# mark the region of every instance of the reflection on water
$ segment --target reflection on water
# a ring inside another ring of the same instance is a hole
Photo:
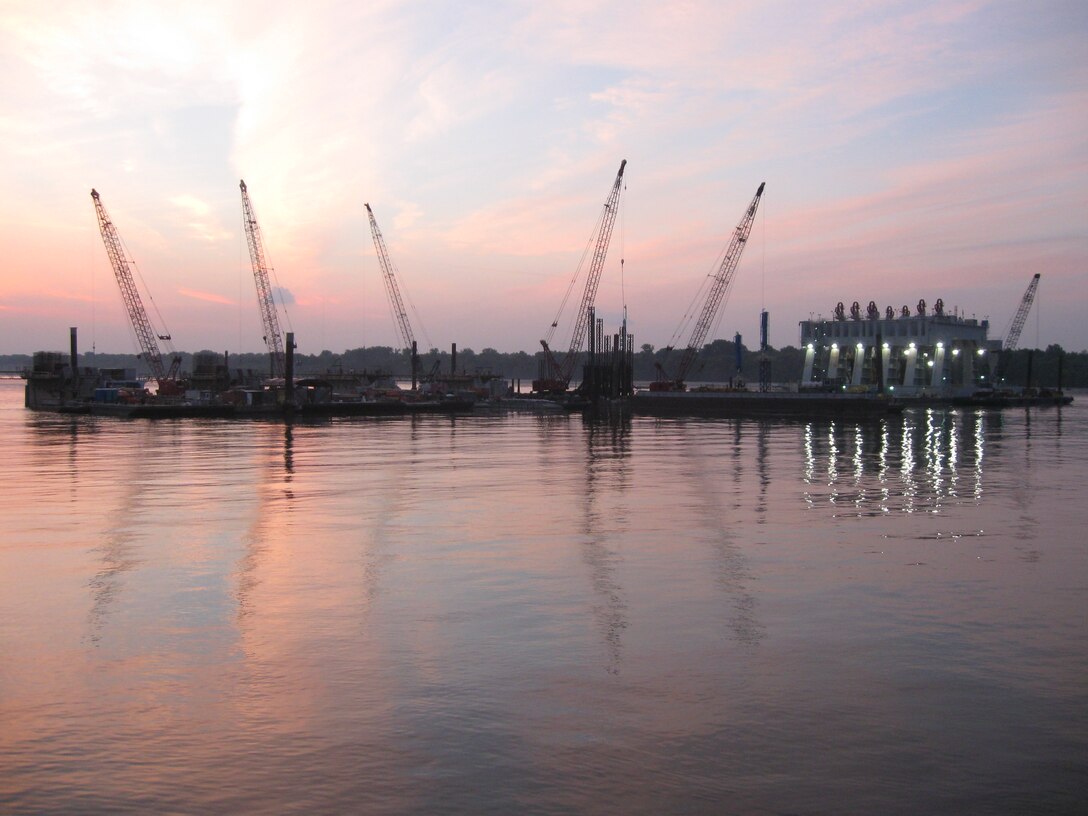
[[[941,512],[949,503],[980,502],[983,494],[983,465],[988,414],[984,412],[953,412],[933,409],[907,412],[901,417],[861,423],[836,420],[806,423],[804,427],[802,476],[806,487],[804,498],[810,507],[826,503],[834,506],[838,512],[860,515],[876,515],[888,513]]]
[[[5,533],[0,549],[0,809],[6,812],[715,812],[959,812],[1072,812],[1088,761],[1088,713],[1082,703],[1088,653],[1082,487],[1088,464],[1088,411],[914,412],[876,422],[585,418],[579,416],[425,417],[304,423],[152,422],[34,414],[21,409],[18,390],[0,388],[0,424],[9,476],[0,498]]]
[[[757,601],[749,586],[755,581],[748,557],[738,543],[736,531],[746,520],[743,505],[734,500],[745,481],[745,475],[749,468],[747,450],[744,441],[745,424],[735,420],[731,429],[731,461],[733,503],[722,502],[715,486],[721,482],[724,462],[709,449],[702,449],[697,444],[692,447],[692,484],[697,497],[695,510],[707,537],[707,544],[714,555],[711,564],[716,576],[716,582],[729,606],[725,621],[734,641],[748,647],[756,645],[762,636],[762,626],[756,618]],[[755,463],[758,480],[753,518],[757,524],[766,524],[767,504],[767,491],[769,480],[768,439],[771,432],[768,423],[759,423],[756,427]]]
[[[594,505],[598,492],[624,495],[628,480],[630,420],[621,418],[610,422],[591,422],[586,424],[586,487],[583,502],[583,532],[582,557],[588,569],[592,588],[597,598],[593,611],[608,651],[607,672],[618,675],[622,658],[622,632],[628,625],[625,615],[627,606],[622,588],[617,581],[617,566],[622,560],[610,541],[621,541],[627,525],[627,509],[622,502],[611,508],[607,513]]]

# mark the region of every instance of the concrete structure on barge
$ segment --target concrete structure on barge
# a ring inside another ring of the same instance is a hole
[[[971,394],[991,385],[991,359],[1000,349],[1000,341],[988,340],[989,321],[945,313],[942,301],[938,300],[930,313],[922,299],[913,314],[905,305],[897,314],[890,306],[882,314],[872,301],[864,315],[856,301],[848,314],[840,301],[832,318],[800,321],[800,337],[805,356],[801,385],[802,389],[886,392],[897,396],[949,398]]]

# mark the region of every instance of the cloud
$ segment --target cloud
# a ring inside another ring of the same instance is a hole
[[[213,293],[203,292],[184,288],[180,288],[176,291],[183,296],[207,302],[232,306],[236,305],[236,301]]]
[[[1018,282],[1028,265],[1043,262],[1062,307],[1078,295],[1058,270],[1084,268],[1088,63],[1082,58],[1088,20],[1080,4],[1056,2],[1046,10],[975,0],[912,3],[632,2],[407,6],[397,2],[263,5],[256,19],[248,6],[12,2],[0,5],[0,46],[7,80],[0,104],[0,147],[6,156],[0,223],[7,261],[0,273],[0,298],[41,286],[81,293],[94,273],[110,275],[85,197],[94,184],[115,204],[118,226],[180,334],[220,333],[206,342],[234,346],[238,340],[192,304],[237,278],[240,301],[251,301],[252,283],[237,197],[237,177],[246,177],[265,239],[301,325],[312,322],[357,344],[357,317],[385,299],[379,276],[362,264],[373,252],[363,202],[373,202],[422,315],[440,314],[462,341],[478,347],[532,347],[571,275],[621,159],[629,159],[625,199],[601,289],[601,305],[621,294],[613,259],[626,255],[626,292],[643,341],[661,344],[760,180],[768,183],[758,227],[766,226],[766,249],[743,260],[729,315],[745,312],[760,295],[749,262],[792,280],[773,294],[778,313],[805,311],[861,281],[899,301],[906,289],[962,280],[965,293],[979,281]],[[1082,322],[1055,313],[1050,325],[1076,335]],[[324,309],[336,300],[353,308]]]
[[[396,205],[398,209],[393,221],[394,227],[399,230],[408,230],[421,219],[424,214],[423,210],[417,203],[402,201],[398,201]]]
[[[206,201],[196,196],[188,194],[178,194],[170,198],[169,202],[179,210],[182,218],[180,225],[192,234],[207,242],[230,240],[236,233],[222,228],[211,205]]]

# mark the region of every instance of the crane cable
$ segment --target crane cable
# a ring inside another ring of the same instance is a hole
[[[762,228],[762,235],[761,286],[761,312],[766,310],[765,288],[766,280],[766,219],[767,209],[765,204],[761,214],[763,219]]]
[[[624,270],[625,258],[626,214],[627,204],[626,199],[627,183],[624,179],[623,194],[620,200],[620,271],[621,293],[621,301],[623,309],[623,313],[626,317],[627,304],[625,292],[625,283]]]
[[[271,273],[270,285],[273,310],[276,306],[277,294],[288,331],[294,333],[283,294],[284,290],[278,280],[274,265],[270,261],[269,254],[263,240],[263,232],[258,221],[255,207],[250,200],[249,205],[258,237],[258,241],[266,274]],[[249,232],[243,206],[242,219],[242,234],[245,239],[246,250],[249,255]],[[240,279],[239,284],[239,347],[241,347],[242,321],[241,322],[242,282]],[[263,328],[264,319],[263,312],[263,305],[258,302],[258,306]],[[252,267],[253,263],[250,256],[249,276],[252,277],[255,273]],[[245,268],[244,263],[240,261],[240,270]]]
[[[704,278],[683,315],[666,348],[671,349],[676,347],[684,335],[688,333],[687,329],[691,324],[702,302],[706,299],[705,294],[715,277],[717,271],[729,246],[725,245],[719,253],[712,264],[711,269]]]
[[[415,323],[419,328],[422,335],[427,344],[428,351],[435,347],[427,332],[420,315],[405,285],[403,276],[393,260],[390,257],[389,262],[399,282],[399,288],[408,304],[408,306],[415,318]]]
[[[267,249],[264,245],[262,236],[261,243],[261,247],[267,267],[271,272],[272,278],[275,288],[273,294],[273,299],[275,302],[275,294],[279,295],[280,308],[281,308],[284,316],[288,331],[294,333],[284,296],[284,289],[280,284],[274,267],[269,260]],[[254,218],[256,221],[256,215],[254,210]]]
[[[157,339],[163,341],[168,352],[172,355],[176,355],[176,350],[173,346],[170,332],[147,285],[142,273],[131,253],[124,239],[111,220],[111,225],[124,254],[124,258],[132,269],[136,270],[136,276],[139,280],[139,288],[143,288],[143,293],[151,303],[158,322],[151,326],[152,331]],[[137,340],[137,345],[140,345],[139,338],[135,326],[131,326],[134,336]],[[162,335],[157,332],[157,325],[162,327]],[[132,323],[131,316],[128,323]]]
[[[587,241],[580,260],[572,277],[560,306],[545,337],[545,342],[551,345],[557,326],[575,285],[580,275],[591,247],[600,231],[604,219],[607,212],[606,206],[597,220]]]

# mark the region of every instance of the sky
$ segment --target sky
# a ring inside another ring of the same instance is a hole
[[[832,313],[837,302],[913,307],[921,299],[991,323],[991,337],[1003,337],[1034,273],[1043,277],[1019,346],[1088,349],[1088,4],[1082,0],[777,2],[769,0],[478,2],[53,2],[9,0],[0,5],[0,175],[0,354],[67,348],[68,326],[79,326],[81,350],[138,351],[98,227],[89,191],[96,188],[127,249],[154,325],[179,350],[262,351],[263,335],[242,216],[239,180],[245,179],[283,304],[280,320],[304,354],[399,343],[366,214],[369,202],[385,239],[420,347],[538,351],[586,251],[621,161],[627,159],[620,205],[595,304],[609,334],[626,315],[637,346],[687,345],[684,321],[761,181],[767,186],[725,305],[710,336],[758,344],[759,312],[768,310],[772,346],[798,345],[798,321]],[[584,264],[551,346],[566,348],[585,279]]]

